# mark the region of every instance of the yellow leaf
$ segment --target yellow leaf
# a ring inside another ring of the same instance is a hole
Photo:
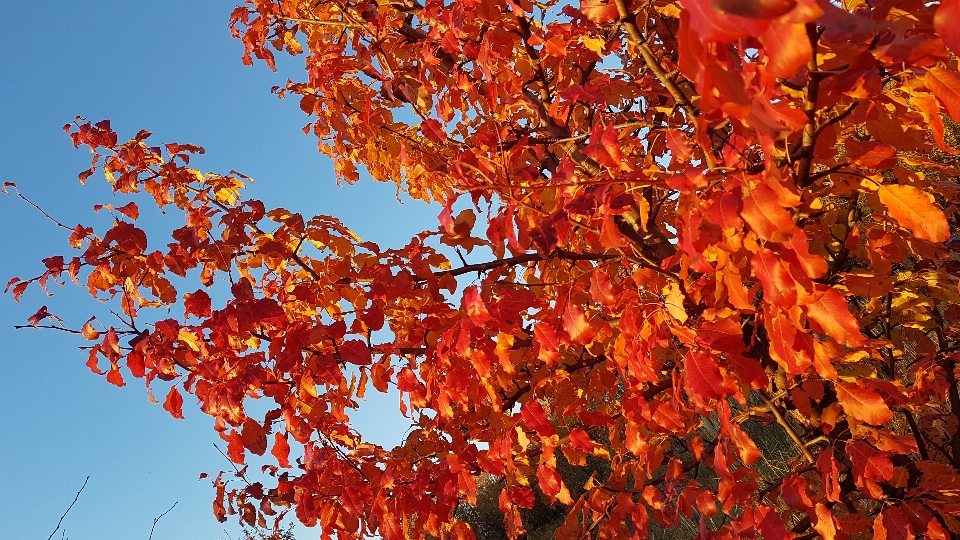
[[[196,335],[189,331],[184,329],[180,329],[178,333],[178,340],[184,343],[194,351],[197,352],[200,350],[200,339]]]
[[[580,42],[588,49],[598,54],[603,54],[605,46],[605,40],[601,38],[597,37],[581,37]]]

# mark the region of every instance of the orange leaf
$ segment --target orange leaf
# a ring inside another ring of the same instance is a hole
[[[836,383],[836,389],[837,397],[844,410],[849,416],[872,425],[882,425],[892,420],[893,414],[880,395],[873,388],[859,386],[853,383]]]
[[[174,385],[168,393],[164,402],[163,407],[166,410],[175,418],[183,419],[182,408],[183,400],[181,395]]]
[[[783,207],[776,192],[765,183],[761,183],[752,190],[749,195],[743,199],[743,209],[741,215],[750,227],[760,238],[777,242],[786,241],[793,236],[795,225],[791,213]]]
[[[788,309],[797,303],[797,285],[790,273],[778,256],[768,249],[762,248],[752,257],[751,264],[755,274],[763,286],[764,301],[771,304]]]
[[[924,85],[937,97],[947,110],[949,116],[955,121],[960,121],[960,76],[956,73],[937,67],[934,67],[927,72],[924,81]],[[953,9],[960,11],[957,7]]]
[[[590,20],[596,23],[601,24],[611,22],[619,18],[619,13],[616,4],[613,0],[581,0],[580,11]]]
[[[275,441],[271,453],[278,461],[279,466],[282,468],[290,468],[289,457],[290,448],[285,436],[278,432],[275,435]]]
[[[862,167],[874,169],[889,169],[896,165],[896,149],[892,146],[879,143],[872,141],[864,142],[860,142],[853,139],[849,139],[844,142],[844,146],[847,152],[848,158],[854,163]]]
[[[481,326],[493,319],[479,294],[479,289],[475,286],[469,286],[464,292],[463,297],[465,309],[470,318],[476,325]]]
[[[816,521],[813,526],[815,530],[819,533],[824,540],[834,540],[836,537],[836,525],[832,513],[829,508],[823,504],[818,502],[815,506]]]
[[[568,335],[573,342],[581,344],[588,344],[593,339],[595,332],[580,307],[570,302],[568,302],[563,315],[563,326]]]
[[[813,300],[807,303],[806,307],[807,315],[810,319],[818,324],[825,333],[837,341],[851,347],[858,347],[864,345],[865,339],[861,333],[857,319],[850,314],[846,298],[831,288],[827,288],[813,295]]]
[[[83,337],[87,340],[95,340],[99,338],[99,333],[91,324],[95,317],[93,317],[85,323],[81,330]]]
[[[763,42],[768,58],[768,73],[773,76],[784,78],[789,78],[796,74],[798,70],[807,64],[812,54],[812,50],[805,23],[789,21],[774,21],[763,35]],[[793,0],[769,0],[757,3],[779,5],[781,9],[791,3],[796,4]],[[719,0],[723,2],[729,2],[737,0]]]
[[[912,186],[900,185],[880,185],[879,190],[879,199],[886,206],[891,217],[897,221],[900,225],[912,231],[916,237],[934,242],[944,242],[950,239],[950,229],[943,211],[933,204],[933,197],[925,192]]]

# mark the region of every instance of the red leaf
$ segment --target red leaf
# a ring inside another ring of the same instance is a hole
[[[212,313],[211,308],[211,300],[208,294],[202,290],[195,291],[197,292],[184,294],[184,304],[185,312],[184,317],[187,318],[192,314],[200,318],[210,317]]]
[[[360,340],[348,340],[339,345],[339,349],[342,359],[346,362],[358,365],[368,365],[372,363],[372,354],[366,343]]]
[[[244,446],[256,455],[262,455],[266,452],[267,444],[266,433],[261,425],[256,421],[249,417],[244,420],[241,432],[241,438]]]
[[[896,149],[892,146],[872,141],[864,142],[860,142],[853,139],[847,139],[844,144],[849,159],[855,164],[861,167],[873,169],[888,169],[896,166]]]
[[[781,16],[792,10],[797,4],[797,0],[713,0],[713,5],[718,9],[728,14],[753,19],[768,19]]]
[[[240,464],[244,464],[245,460],[245,456],[244,447],[241,436],[237,431],[231,431],[230,434],[225,437],[228,442],[227,453],[229,459],[235,463]]]
[[[960,55],[960,27],[957,23],[960,19],[960,0],[941,0],[933,21],[933,25],[936,32],[944,42],[952,51],[955,55]],[[954,120],[959,120],[954,115]]]
[[[852,383],[836,383],[836,390],[837,398],[847,414],[856,419],[874,425],[882,425],[892,420],[893,414],[880,395],[873,388],[859,386]]]
[[[27,319],[27,321],[31,326],[37,327],[42,320],[52,316],[48,311],[47,306],[42,306],[38,311]]]
[[[622,159],[622,156],[618,139],[618,133],[612,122],[606,127],[600,124],[594,125],[590,139],[590,144],[582,149],[583,153],[594,159],[598,164],[619,171]]]
[[[542,436],[548,437],[556,434],[556,429],[554,425],[548,418],[541,404],[537,401],[533,400],[524,404],[521,409],[521,416],[525,424]]]
[[[790,536],[782,519],[776,511],[767,507],[758,507],[755,515],[757,528],[761,537],[765,540],[789,540]]]
[[[116,208],[116,212],[117,211],[129,217],[130,219],[135,220],[139,217],[139,211],[138,206],[133,202],[131,202],[126,205]]]
[[[580,428],[572,428],[569,434],[571,444],[575,449],[587,452],[594,452],[594,444],[587,432]]]
[[[558,472],[544,464],[541,464],[538,469],[538,482],[541,489],[550,499],[555,499],[566,505],[572,505],[573,501],[569,491]]]
[[[115,366],[107,374],[106,379],[108,383],[113,384],[119,387],[124,387],[125,383],[120,373],[119,368]]]
[[[693,148],[691,142],[684,131],[674,128],[670,128],[666,130],[666,139],[668,148],[672,155],[672,159],[679,163],[687,163],[692,157]]]
[[[713,355],[700,351],[692,351],[684,358],[685,380],[685,385],[687,392],[691,399],[703,401],[713,399],[719,399],[730,393],[723,385],[723,376],[717,361]]]
[[[825,494],[829,501],[837,502],[842,492],[839,483],[840,466],[834,456],[834,449],[830,445],[820,451],[816,465],[819,472],[821,473]]]
[[[85,365],[94,373],[98,375],[102,375],[106,374],[98,368],[98,347],[95,347],[89,350],[88,356],[88,360]]]
[[[485,304],[479,294],[479,289],[475,286],[469,286],[464,292],[463,296],[465,309],[470,319],[478,326],[482,326],[493,319],[490,314]]]
[[[559,358],[559,341],[557,337],[557,331],[554,325],[548,323],[543,321],[538,321],[534,327],[534,338],[539,347],[538,359],[542,360],[549,365],[553,365]]]
[[[171,414],[175,418],[183,419],[182,408],[183,400],[181,395],[174,385],[168,393],[162,407]]]
[[[784,502],[791,507],[798,510],[805,510],[813,508],[814,504],[807,491],[807,485],[805,480],[800,476],[795,474],[785,479],[781,483],[781,496]]]

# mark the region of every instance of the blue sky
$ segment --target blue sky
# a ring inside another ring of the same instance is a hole
[[[89,165],[89,152],[74,149],[60,127],[79,115],[94,121],[109,118],[123,139],[143,128],[154,132],[153,142],[196,143],[208,151],[196,164],[202,171],[239,171],[256,179],[249,193],[267,205],[304,213],[336,215],[364,239],[399,247],[418,231],[434,226],[439,209],[416,202],[397,203],[395,187],[366,181],[338,189],[330,162],[316,151],[316,142],[299,130],[308,121],[293,100],[278,100],[269,89],[301,74],[302,58],[279,61],[279,74],[260,64],[251,68],[241,65],[242,46],[226,30],[229,12],[238,1],[104,1],[4,0],[0,5],[0,181],[17,183],[21,192],[63,223],[105,226],[109,217],[92,213],[93,204],[123,204],[132,199],[113,197],[103,177],[93,177],[84,188],[75,176]],[[202,415],[189,395],[185,401],[186,420],[174,420],[158,405],[149,404],[141,381],[128,377],[128,386],[117,389],[86,369],[78,338],[55,331],[13,330],[43,304],[73,327],[105,309],[76,285],[54,288],[50,298],[34,288],[17,304],[9,294],[0,298],[0,536],[13,539],[47,538],[88,474],[91,480],[61,527],[70,539],[147,538],[153,519],[178,500],[178,506],[157,524],[154,540],[238,538],[236,523],[219,524],[211,514],[213,491],[208,480],[198,481],[199,474],[230,467],[211,444],[218,441],[210,418]],[[0,196],[0,281],[41,274],[40,258],[71,253],[64,232],[14,195]],[[406,428],[392,397],[368,393],[368,402],[355,421],[366,438],[385,445],[398,442]],[[168,231],[182,225],[182,217],[153,213],[145,219],[147,230]]]

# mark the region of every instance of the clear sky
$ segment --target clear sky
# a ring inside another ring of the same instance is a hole
[[[105,226],[110,218],[92,213],[96,203],[124,204],[131,199],[114,197],[102,177],[92,177],[86,188],[77,183],[77,173],[89,166],[89,152],[74,149],[60,127],[79,115],[94,121],[109,118],[122,139],[143,128],[155,132],[151,141],[194,143],[204,146],[208,153],[195,163],[201,170],[226,172],[233,168],[256,179],[250,193],[267,205],[304,213],[336,215],[363,238],[387,246],[402,246],[413,233],[435,225],[438,209],[414,202],[399,205],[393,186],[366,182],[338,189],[328,160],[316,151],[315,141],[299,132],[307,120],[294,100],[277,100],[269,88],[300,77],[302,58],[279,61],[277,74],[262,64],[247,68],[240,63],[242,47],[226,30],[229,13],[238,0],[144,1],[1,0],[0,5],[0,181],[17,183],[23,193],[63,223]],[[198,481],[199,473],[230,468],[211,443],[219,442],[209,417],[202,415],[190,395],[185,398],[185,420],[174,420],[158,405],[149,404],[141,381],[128,377],[128,386],[118,389],[87,370],[77,337],[53,331],[13,330],[43,304],[74,328],[105,307],[92,300],[81,287],[52,288],[50,299],[35,287],[17,304],[9,294],[0,298],[0,538],[46,540],[88,474],[90,482],[62,524],[66,539],[147,539],[153,519],[178,500],[178,506],[157,524],[154,540],[238,538],[235,521],[220,525],[211,513],[214,492],[208,480]],[[42,257],[72,253],[66,241],[68,234],[14,195],[0,196],[0,282],[39,275]],[[384,445],[398,442],[406,428],[392,397],[369,393],[356,425],[366,437]],[[168,231],[182,225],[182,217],[145,213],[147,230]]]

